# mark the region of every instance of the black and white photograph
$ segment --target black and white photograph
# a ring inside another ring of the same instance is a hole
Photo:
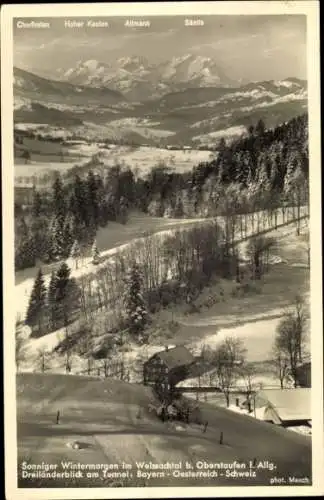
[[[11,52],[6,69],[10,75],[10,117],[3,124],[8,153],[3,193],[9,253],[5,309],[11,310],[4,334],[10,338],[4,382],[13,402],[6,426],[12,425],[15,455],[10,467],[12,499],[23,493],[29,498],[58,497],[91,488],[99,494],[91,498],[121,498],[120,488],[132,489],[139,498],[143,489],[187,488],[188,497],[207,486],[215,497],[229,487],[227,495],[253,495],[278,488],[285,495],[303,495],[318,491],[323,452],[314,449],[322,440],[321,349],[322,342],[321,295],[321,280],[320,218],[320,125],[315,115],[319,107],[318,51],[311,21],[319,22],[317,1],[304,2],[229,2],[175,3],[155,14],[159,5],[131,4],[104,5],[76,4],[26,7],[19,6],[2,17],[2,37],[10,34],[12,46],[2,46],[2,55]]]

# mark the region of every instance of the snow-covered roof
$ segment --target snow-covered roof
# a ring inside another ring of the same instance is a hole
[[[177,347],[167,349],[163,351],[157,353],[152,357],[156,358],[157,357],[164,362],[165,365],[170,369],[174,368],[178,366],[183,366],[188,365],[194,362],[195,358],[187,348],[183,346],[175,346]]]
[[[263,390],[257,393],[257,399],[267,401],[267,405],[270,405],[275,411],[281,421],[292,421],[311,420],[311,390],[308,388],[294,388],[290,389],[273,389]]]

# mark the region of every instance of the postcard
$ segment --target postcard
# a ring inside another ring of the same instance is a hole
[[[6,491],[7,499],[134,498],[306,496],[323,494],[323,338],[322,303],[319,3],[315,1],[281,2],[198,2],[5,5],[1,11],[3,240],[4,352]]]

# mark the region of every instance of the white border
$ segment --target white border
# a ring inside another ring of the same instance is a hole
[[[1,12],[1,59],[2,149],[3,243],[4,357],[5,435],[5,471],[6,493],[8,500],[24,498],[33,499],[104,498],[137,498],[215,497],[296,496],[319,495],[324,493],[323,386],[322,382],[323,366],[322,268],[321,236],[321,195],[320,110],[319,13],[319,1],[251,1],[152,3],[57,4],[3,5]],[[307,42],[309,119],[310,177],[311,278],[312,384],[313,444],[313,486],[309,486],[211,487],[184,487],[108,488],[17,489],[16,485],[17,455],[15,377],[15,351],[13,337],[15,314],[13,306],[15,294],[14,272],[13,189],[13,41],[12,18],[17,17],[48,17],[143,16],[212,15],[262,15],[303,14],[307,16]]]

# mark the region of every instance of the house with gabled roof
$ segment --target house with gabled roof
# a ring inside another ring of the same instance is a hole
[[[262,390],[256,393],[254,397],[255,405],[255,411],[257,411],[262,420],[286,427],[288,426],[307,425],[311,425],[312,416],[311,415],[311,388],[292,388],[290,389],[272,389]]]
[[[162,393],[171,394],[178,383],[190,376],[190,370],[195,362],[195,358],[187,348],[183,346],[177,346],[171,348],[167,347],[162,351],[156,353],[143,364],[143,377],[144,385],[150,385]]]

